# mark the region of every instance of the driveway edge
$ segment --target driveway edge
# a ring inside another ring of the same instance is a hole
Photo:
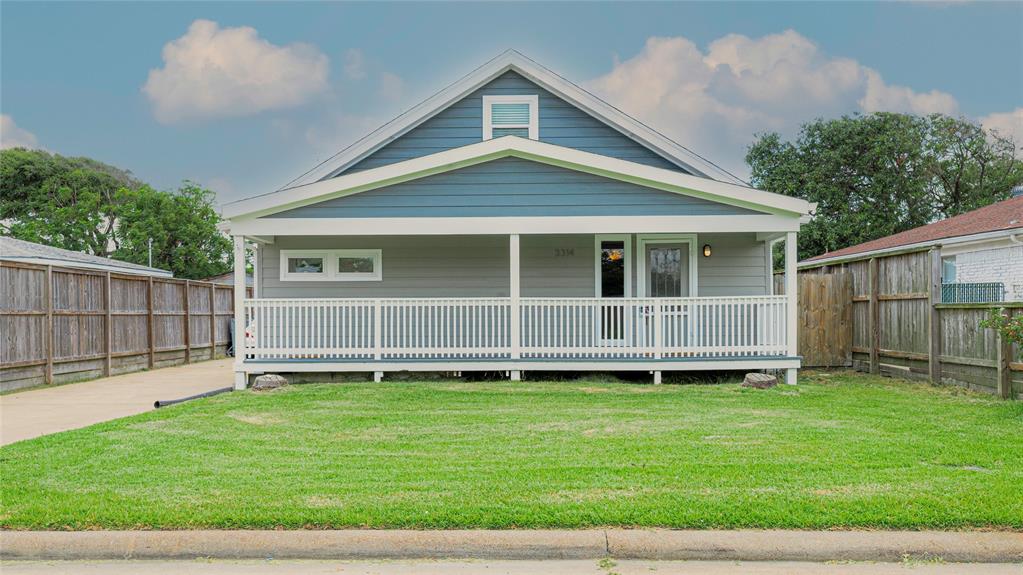
[[[0,559],[13,560],[201,559],[443,559],[466,558],[489,559],[593,559],[608,556],[625,559],[670,560],[812,561],[897,561],[907,558],[937,558],[952,562],[1014,563],[1023,561],[1023,533],[1009,532],[715,530],[595,529],[587,530],[442,530],[424,531],[402,530],[276,531],[243,530],[161,531],[0,531]]]

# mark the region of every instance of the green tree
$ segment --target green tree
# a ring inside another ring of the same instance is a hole
[[[115,197],[121,188],[139,186],[138,182],[130,173],[88,158],[59,156],[41,150],[10,149],[0,151],[0,233],[35,242],[107,257],[116,247],[115,223],[117,214]]]
[[[214,208],[214,193],[188,182],[175,192],[158,191],[138,181],[129,172],[86,158],[70,158],[38,150],[10,149],[0,151],[0,234],[71,250],[147,265],[149,238],[153,240],[153,265],[173,271],[177,277],[201,278],[229,271],[230,241],[216,229],[219,218]]]
[[[1004,199],[1013,185],[1023,181],[1023,166],[1015,156],[1012,141],[998,137],[965,120],[938,115],[923,117],[891,113],[877,113],[806,123],[794,141],[785,141],[776,133],[762,134],[749,149],[745,160],[751,168],[753,185],[764,190],[800,197],[819,204],[814,219],[801,230],[799,246],[800,259],[896,233]]]
[[[177,277],[202,278],[223,273],[230,270],[231,241],[216,229],[220,218],[213,206],[214,192],[187,181],[179,190],[170,193],[155,190],[146,185],[135,189],[122,188],[118,196],[120,206],[118,224],[119,247],[114,254],[115,259],[147,265],[149,252],[149,241],[152,240],[153,266],[172,270]]]

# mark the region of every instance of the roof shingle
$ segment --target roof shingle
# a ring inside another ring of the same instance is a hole
[[[943,239],[1018,228],[1023,230],[1023,196],[1012,198],[947,219],[867,242],[815,256],[803,261],[810,262],[832,258],[865,254],[876,251]]]

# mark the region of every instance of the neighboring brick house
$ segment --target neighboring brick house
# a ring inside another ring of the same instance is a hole
[[[819,255],[799,263],[801,269],[819,266],[823,264],[839,264],[897,252],[934,246],[941,246],[943,292],[947,301],[1023,301],[1023,186],[1016,186],[1011,198],[958,216],[857,245]]]

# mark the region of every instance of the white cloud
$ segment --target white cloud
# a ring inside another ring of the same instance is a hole
[[[876,71],[866,68],[867,86],[865,95],[858,102],[865,112],[885,111],[902,112],[924,115],[932,113],[939,113],[953,115],[958,112],[958,103],[951,95],[935,90],[925,93],[918,93],[904,86],[886,85]]]
[[[4,149],[17,147],[32,148],[37,148],[37,137],[32,133],[24,129],[17,126],[14,120],[11,116],[4,114],[0,114],[0,149]]]
[[[887,84],[878,72],[852,59],[825,55],[814,42],[792,30],[756,38],[733,34],[718,38],[703,51],[686,37],[649,38],[641,53],[623,62],[616,61],[612,71],[586,84],[602,97],[741,177],[749,175],[743,159],[747,146],[753,142],[756,133],[771,130],[791,137],[802,123],[818,117],[831,117],[854,112],[891,111],[956,114],[959,108],[954,97],[939,91],[920,93],[906,87]]]
[[[997,132],[1000,136],[1012,138],[1018,150],[1023,148],[1023,107],[1021,107],[1009,112],[999,113],[992,113],[979,119],[981,124],[985,129]]]
[[[356,48],[350,48],[344,54],[344,64],[343,68],[346,76],[351,79],[358,80],[364,79],[366,75],[365,66],[365,58],[363,52]]]
[[[398,76],[389,72],[381,72],[379,79],[378,95],[382,98],[389,101],[394,102],[400,101],[404,92],[404,81]]]
[[[195,20],[185,35],[166,44],[162,52],[164,67],[150,70],[147,81],[142,89],[153,104],[156,118],[164,124],[191,118],[247,115],[270,109],[298,106],[326,89],[329,70],[328,58],[310,45],[298,43],[282,46],[275,45],[260,37],[252,27],[222,28],[215,22],[207,20]]]

